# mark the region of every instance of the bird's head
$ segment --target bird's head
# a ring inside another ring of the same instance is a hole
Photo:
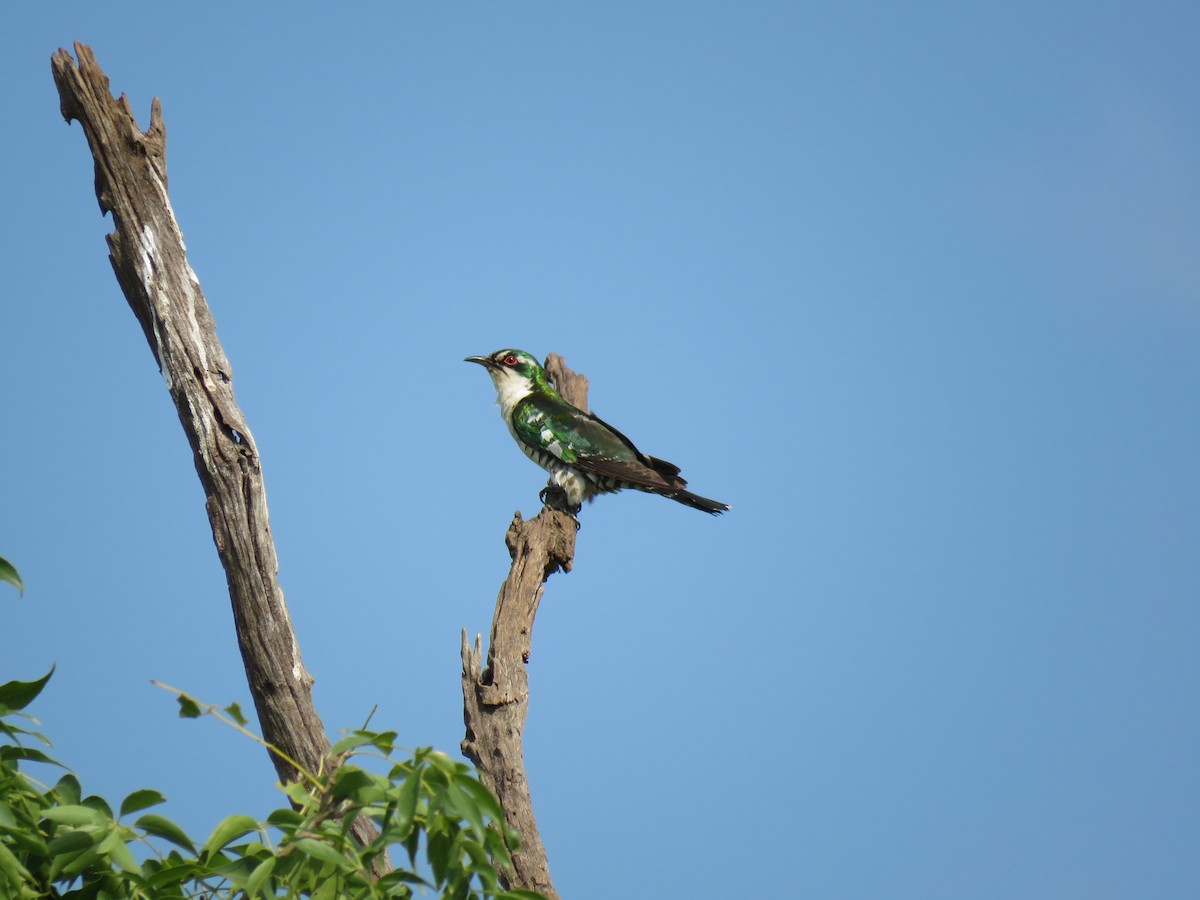
[[[512,403],[537,389],[549,387],[544,369],[532,355],[519,349],[503,349],[486,356],[468,356],[464,361],[473,362],[484,366],[496,387],[501,404],[505,405],[506,400]]]

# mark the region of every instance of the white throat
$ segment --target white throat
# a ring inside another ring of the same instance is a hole
[[[489,369],[489,373],[497,391],[497,403],[501,408],[501,414],[505,421],[510,423],[512,413],[518,402],[532,393],[532,385],[528,379],[508,369]]]

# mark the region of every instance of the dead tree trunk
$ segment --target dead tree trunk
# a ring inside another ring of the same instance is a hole
[[[217,338],[214,322],[197,278],[186,259],[184,243],[167,196],[166,135],[159,99],[153,99],[149,130],[141,133],[125,96],[115,100],[89,46],[74,43],[78,64],[61,48],[51,59],[64,119],[81,122],[95,162],[95,188],[102,214],[112,213],[116,232],[107,235],[111,263],[127,300],[145,333],[193,451],[216,546],[227,578],[239,646],[264,740],[312,773],[321,770],[331,745],[311,698],[312,678],[305,669],[277,575],[278,563],[270,529],[262,470],[254,440],[233,394],[230,365]],[[270,754],[281,781],[293,781],[298,773],[279,754]],[[370,822],[360,817],[354,832],[364,842],[376,832]]]
[[[507,887],[537,890],[551,900],[559,897],[550,880],[547,856],[536,825],[523,756],[523,730],[528,711],[529,695],[527,665],[530,654],[533,623],[549,574],[571,570],[577,529],[576,521],[564,512],[546,506],[531,520],[525,522],[517,511],[504,537],[513,560],[510,572],[499,592],[491,628],[486,668],[483,664],[481,639],[470,646],[465,629],[462,636],[463,687],[466,734],[461,746],[463,753],[479,768],[482,781],[498,796],[508,825],[520,835],[521,847],[513,856],[514,874]],[[545,368],[559,393],[578,408],[587,409],[587,378],[568,369],[560,356],[551,353]]]

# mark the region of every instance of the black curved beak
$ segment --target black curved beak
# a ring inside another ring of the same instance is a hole
[[[494,362],[490,357],[484,356],[469,356],[464,359],[464,361],[473,362],[489,368],[496,366]]]

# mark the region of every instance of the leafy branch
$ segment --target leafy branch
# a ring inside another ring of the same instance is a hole
[[[510,874],[517,836],[505,823],[499,803],[468,767],[431,748],[419,748],[408,758],[396,758],[396,733],[355,729],[334,744],[326,768],[280,787],[288,802],[261,820],[241,813],[223,818],[202,843],[193,839],[175,822],[149,809],[166,802],[160,792],[145,788],[126,795],[116,810],[100,796],[84,795],[78,778],[69,771],[48,788],[20,768],[30,762],[66,768],[34,744],[49,746],[48,738],[22,724],[35,721],[24,711],[47,684],[54,670],[34,681],[0,684],[0,896],[28,900],[44,897],[156,899],[201,897],[411,898],[419,887],[464,900],[536,900],[543,895],[524,890],[504,891],[501,878]],[[236,703],[224,707],[202,704],[179,690],[162,686],[177,696],[183,717],[210,715],[257,741]],[[364,846],[354,834],[354,822],[363,815],[377,827],[378,837]],[[395,852],[408,861],[377,878],[380,859]],[[369,756],[383,771],[370,771],[354,761]]]

